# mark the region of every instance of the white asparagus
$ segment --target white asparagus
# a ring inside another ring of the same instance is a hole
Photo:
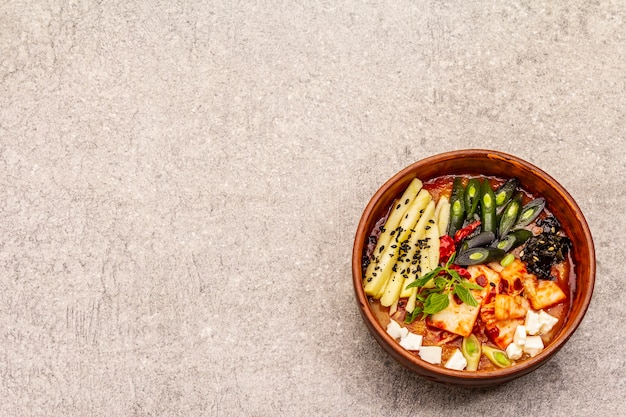
[[[423,242],[426,237],[427,230],[426,228],[433,219],[435,207],[435,203],[431,200],[427,205],[422,216],[415,227],[415,243],[416,251],[419,251],[420,262],[419,262],[420,268],[414,268],[408,278],[405,279],[401,293],[400,298],[411,297],[411,296],[415,297],[416,292],[416,288],[406,289],[406,286],[425,273],[422,269],[425,265],[430,266],[423,259],[426,252],[419,247]]]
[[[437,224],[434,220],[431,225],[430,229],[427,230],[426,235],[428,247],[429,257],[428,255],[430,270],[437,268],[439,264],[440,240],[439,241],[440,236],[439,229]]]
[[[446,235],[450,217],[450,204],[449,199],[445,196],[441,196],[437,204],[435,212],[435,220],[437,224],[439,231],[439,237]]]
[[[402,196],[394,206],[389,215],[383,227],[383,230],[379,236],[373,254],[373,258],[370,262],[366,270],[365,276],[365,280],[374,276],[374,271],[380,260],[381,255],[384,249],[388,244],[391,239],[392,233],[396,233],[401,221],[408,209],[415,199],[422,187],[422,183],[420,179],[414,178],[404,192]]]
[[[396,233],[392,234],[390,240],[381,253],[378,264],[374,267],[371,276],[366,276],[366,281],[364,289],[366,294],[371,295],[377,298],[381,297],[392,274],[393,268],[400,256],[400,247],[409,237],[413,232],[415,225],[421,217],[425,205],[432,203],[432,197],[428,191],[422,189],[418,194],[414,201],[410,205],[407,211],[401,220]]]

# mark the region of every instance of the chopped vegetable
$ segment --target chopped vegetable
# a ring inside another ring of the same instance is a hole
[[[452,192],[450,202],[451,206],[450,211],[450,218],[447,235],[454,236],[457,230],[461,229],[463,225],[465,211],[464,194],[464,189],[463,182],[461,177],[456,177],[453,182]]]
[[[504,256],[500,262],[501,266],[505,267],[509,265],[515,260],[515,256],[511,253],[508,253],[508,254]]]
[[[477,247],[468,249],[460,253],[456,258],[455,263],[458,265],[465,266],[482,264],[494,261],[499,261],[505,256],[505,252],[503,250],[496,248],[487,248]]]
[[[495,233],[488,231],[486,232],[482,232],[478,234],[471,238],[465,240],[461,246],[461,251],[472,248],[477,247],[483,247],[488,245],[492,243],[495,238]]]
[[[498,188],[495,194],[496,207],[501,208],[505,206],[509,201],[512,197],[516,189],[519,184],[519,179],[513,178],[508,180]]]
[[[481,354],[481,344],[475,335],[471,334],[470,336],[463,338],[461,351],[467,362],[466,370],[471,371],[477,371],[480,360]]]
[[[496,366],[501,368],[505,368],[511,366],[512,364],[511,360],[510,360],[505,352],[487,345],[483,345],[482,350],[486,357]]]
[[[479,179],[473,178],[469,180],[464,193],[464,200],[466,216],[466,219],[471,220],[473,216],[477,209],[481,196],[481,185]]]
[[[519,228],[526,226],[534,221],[539,215],[545,206],[545,198],[538,198],[533,200],[528,203],[522,208],[518,218],[517,222],[514,227]]]
[[[481,200],[480,204],[481,208],[481,217],[482,231],[497,233],[496,198],[488,179],[484,179],[481,188]]]
[[[502,213],[499,225],[498,233],[500,237],[506,236],[509,231],[516,222],[519,215],[521,209],[522,197],[522,193],[516,193],[515,195],[509,202],[505,207]]]
[[[506,252],[508,252],[523,244],[525,242],[533,235],[532,232],[526,229],[519,229],[513,231],[509,233],[503,238],[493,244],[492,246],[503,250]]]

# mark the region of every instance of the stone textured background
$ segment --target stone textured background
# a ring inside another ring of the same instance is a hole
[[[0,416],[450,416],[553,416],[621,415],[626,404],[624,253],[626,149],[626,7],[624,1],[273,1],[227,1],[197,2],[1,1],[0,9]],[[401,168],[428,155],[460,148],[489,148],[513,153],[543,168],[571,191],[586,215],[596,242],[598,266],[596,290],[587,317],[565,348],[543,368],[505,386],[474,391],[437,385],[409,373],[391,360],[368,333],[354,303],[350,266],[352,239],[362,210],[380,185]]]

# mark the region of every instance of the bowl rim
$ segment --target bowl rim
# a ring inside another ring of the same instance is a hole
[[[446,377],[446,382],[475,381],[476,386],[492,380],[500,380],[504,382],[524,375],[538,368],[559,351],[580,325],[589,307],[595,283],[596,267],[596,260],[594,242],[587,222],[582,211],[570,193],[553,177],[532,163],[505,152],[485,149],[461,149],[432,155],[414,162],[399,171],[381,185],[369,201],[360,218],[355,236],[352,257],[352,268],[354,288],[361,315],[370,331],[375,332],[374,336],[378,343],[394,357],[399,356],[409,362],[413,367],[425,370],[422,376],[438,374]],[[505,163],[520,165],[534,174],[544,177],[577,213],[577,220],[582,230],[589,255],[589,282],[583,295],[582,308],[573,316],[568,317],[568,326],[559,333],[558,340],[552,342],[536,356],[511,367],[487,371],[474,372],[451,370],[425,361],[401,347],[386,331],[371,311],[367,297],[364,292],[362,284],[362,269],[361,265],[363,249],[370,230],[365,230],[365,226],[375,210],[377,203],[392,185],[414,171],[417,167],[461,157],[476,157],[499,160]]]

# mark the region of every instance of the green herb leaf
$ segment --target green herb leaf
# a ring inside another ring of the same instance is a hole
[[[419,316],[423,312],[421,307],[416,306],[413,311],[414,312],[408,313],[406,314],[404,322],[407,324],[409,324],[416,320]]]
[[[449,304],[449,299],[448,294],[436,293],[431,293],[424,303],[423,313],[428,314],[434,314],[446,308]]]
[[[477,284],[469,281],[467,280],[462,280],[461,282],[463,286],[469,290],[483,290],[484,288]]]
[[[457,251],[453,252],[446,263],[445,268],[447,271],[453,263],[456,257],[456,252]]]
[[[442,269],[441,267],[437,267],[432,271],[417,279],[412,282],[406,286],[406,290],[407,289],[415,287],[422,287],[434,277],[437,276]]]
[[[460,275],[457,271],[453,269],[449,269],[447,272],[454,280],[458,281],[462,281],[462,277]]]
[[[440,266],[418,278],[406,286],[407,289],[416,287],[419,288],[416,298],[416,305],[412,313],[407,313],[405,320],[406,323],[410,323],[419,318],[424,319],[428,316],[444,310],[450,303],[449,299],[450,293],[454,294],[463,302],[475,308],[479,304],[472,294],[470,290],[482,290],[484,288],[463,278],[457,270],[451,268],[456,256],[456,252],[453,252],[445,266]],[[423,287],[432,280],[434,285],[427,288]]]
[[[474,307],[478,306],[478,303],[471,293],[465,286],[461,285],[455,285],[453,291],[453,293],[457,295],[464,303]]]

